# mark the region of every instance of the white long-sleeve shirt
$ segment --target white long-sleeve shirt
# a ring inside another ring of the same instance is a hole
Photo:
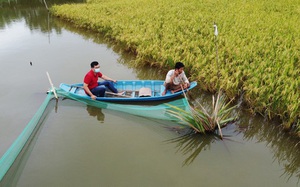
[[[178,76],[173,79],[173,84],[175,85],[179,85],[182,81],[183,79],[183,82],[188,83],[189,83],[189,81],[186,76],[184,71],[182,71],[182,73],[178,75]],[[173,69],[171,70],[169,70],[166,76],[165,83],[170,83],[171,79],[171,78],[174,74],[175,70]]]

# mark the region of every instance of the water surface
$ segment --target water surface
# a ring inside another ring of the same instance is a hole
[[[32,142],[1,185],[10,186],[265,186],[298,186],[300,159],[299,147],[294,147],[296,140],[280,131],[277,121],[267,122],[263,117],[253,116],[239,108],[240,120],[224,129],[223,133],[226,137],[223,141],[212,135],[206,136],[188,135],[186,131],[179,130],[174,122],[141,117],[122,112],[96,108],[68,99],[60,98],[57,106],[53,99],[47,109],[44,120],[39,124],[40,127]],[[122,52],[119,47],[107,42],[98,34],[74,28],[69,24],[50,16],[41,2],[22,1],[5,3],[0,6],[0,84],[1,88],[0,97],[0,156],[4,153],[19,135],[30,120],[46,97],[46,92],[50,86],[46,74],[47,70],[56,88],[61,82],[70,83],[82,82],[83,76],[89,69],[90,62],[97,59],[100,63],[102,72],[115,79],[161,79],[165,75],[155,68],[136,69],[129,66],[132,56]],[[211,96],[196,89],[192,91],[193,98],[206,106],[210,106]]]

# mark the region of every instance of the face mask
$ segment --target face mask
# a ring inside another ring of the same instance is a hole
[[[94,71],[96,72],[94,73],[99,73],[100,72],[100,68],[96,68]]]

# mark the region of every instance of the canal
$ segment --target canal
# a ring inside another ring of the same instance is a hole
[[[300,150],[295,139],[281,131],[277,121],[269,121],[258,115],[254,116],[239,107],[240,120],[223,129],[224,141],[212,135],[203,135],[187,134],[185,130],[178,130],[178,125],[174,122],[137,116],[120,111],[98,108],[65,98],[60,98],[57,104],[53,99],[47,108],[38,130],[29,145],[0,183],[0,186],[152,186],[254,186],[274,187],[298,186],[300,170]],[[0,90],[0,155],[3,155],[27,125],[47,96],[46,92],[50,87],[46,74],[48,71],[55,87],[62,83],[73,83],[82,82],[84,74],[90,69],[90,62],[96,60],[100,62],[102,72],[113,79],[164,79],[164,74],[155,68],[135,68],[130,65],[134,57],[123,52],[121,48],[108,42],[99,34],[76,28],[70,24],[51,16],[46,9],[43,1],[1,1],[0,2]],[[197,89],[192,91],[193,98],[206,106],[210,105],[211,95]]]

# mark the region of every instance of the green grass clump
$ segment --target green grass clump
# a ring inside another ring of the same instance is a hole
[[[221,128],[225,127],[228,124],[235,121],[237,119],[237,115],[233,115],[233,110],[237,108],[237,105],[233,106],[230,106],[232,100],[228,102],[226,95],[221,92],[218,92],[218,95],[212,97],[212,104],[211,108],[206,108],[201,105],[198,101],[195,107],[189,106],[189,110],[184,110],[175,106],[169,105],[173,110],[168,110],[168,113],[174,117],[180,120],[183,124],[188,126],[198,133],[215,132],[216,129],[218,129],[221,137],[222,138]],[[188,101],[187,97],[188,96],[184,95],[187,101]]]

